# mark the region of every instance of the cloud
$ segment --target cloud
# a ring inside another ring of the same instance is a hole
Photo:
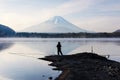
[[[78,25],[81,25],[79,26],[85,29],[99,32],[112,32],[118,29],[119,29],[120,25],[119,20],[120,22],[120,18],[118,17],[114,17],[110,16],[112,17],[108,16],[103,16],[105,17],[99,16],[100,17],[96,16],[98,17],[88,18],[86,20],[82,21],[82,20],[78,22]],[[79,23],[80,22],[82,23]]]
[[[2,76],[0,76],[0,80],[12,80],[14,79],[10,79],[6,77]]]
[[[102,0],[102,1],[97,3],[97,4],[92,7],[92,9],[96,11],[97,12],[105,13],[108,12],[108,15],[111,11],[112,13],[115,12],[113,13],[120,11],[120,0],[114,0],[116,1],[112,0]]]
[[[91,7],[92,5],[97,3],[101,1],[91,0],[70,0],[53,8],[44,8],[39,11],[37,11],[37,14],[35,13],[36,16],[41,18],[40,19],[39,21],[43,21],[46,20],[51,17],[58,15],[62,16],[71,15],[74,13],[79,13],[87,9],[89,9],[90,5]]]
[[[57,6],[57,7],[50,9],[49,8],[45,10],[44,9],[44,13],[49,12],[49,14],[54,15],[68,15],[73,13],[80,12],[86,9],[87,9],[92,5],[96,3],[96,0],[70,0],[70,1]]]
[[[74,13],[79,12],[83,10],[88,8],[91,4],[92,5],[95,0],[71,0],[67,1],[62,4],[60,4],[55,7],[50,8],[46,6],[47,7],[42,7],[37,5],[37,6],[34,5],[33,7],[29,1],[29,4],[24,5],[22,4],[27,2],[25,1],[24,0],[21,4],[20,1],[20,0],[16,3],[16,0],[1,0],[0,2],[2,2],[3,3],[0,8],[1,9],[0,12],[1,22],[5,24],[13,27],[13,29],[18,30],[26,27],[29,26],[39,23],[53,16],[58,15],[62,16],[67,15]],[[35,8],[37,7],[41,7],[39,8]],[[54,3],[53,4],[54,6]]]
[[[111,12],[116,11],[120,11],[120,4],[115,4],[113,5],[112,3],[111,5],[103,6],[100,8],[102,12],[103,11],[107,11]]]
[[[64,2],[60,2],[62,3],[56,5],[55,0],[51,0],[50,4],[45,2],[49,0],[37,0],[33,1],[25,0],[0,0],[1,5],[0,6],[0,23],[10,26],[17,31],[30,26],[41,23],[42,22],[53,16],[57,16],[55,15],[66,17],[66,16],[70,16],[72,17],[68,19],[71,19],[73,24],[75,23],[79,24],[79,21],[84,27],[84,24],[87,28],[87,24],[88,22],[91,26],[96,25],[96,27],[92,28],[93,27],[89,27],[89,29],[97,30],[99,29],[95,29],[99,27],[101,28],[100,25],[103,26],[99,23],[106,21],[106,23],[110,21],[105,18],[101,18],[100,14],[101,15],[102,14],[108,18],[111,19],[111,14],[109,17],[108,15],[115,11],[119,11],[120,8],[119,3],[120,2],[111,3],[113,2],[109,3],[111,1],[113,0],[79,0],[65,0]],[[114,18],[111,22],[111,28],[115,22],[118,22],[117,19]],[[116,14],[112,15],[112,17],[117,16],[118,18],[118,12],[116,16]],[[80,15],[84,17],[85,22],[84,20],[83,22],[83,18],[79,17]],[[106,2],[110,4],[101,4],[105,2]],[[84,16],[88,16],[88,15],[93,18],[85,17]],[[86,11],[87,14],[84,14],[85,10]],[[98,18],[97,20],[94,18]],[[108,12],[111,11],[111,13]],[[96,15],[93,15],[94,13]],[[118,25],[118,23],[115,24]],[[73,15],[76,14],[78,15]],[[91,13],[92,15],[90,15]],[[37,4],[38,3],[40,4]],[[107,12],[109,13],[106,13]],[[76,16],[78,17],[75,17]],[[75,20],[72,20],[73,19]],[[97,24],[98,23],[100,24]]]

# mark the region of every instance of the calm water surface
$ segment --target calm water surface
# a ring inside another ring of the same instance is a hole
[[[93,46],[93,51],[101,55],[110,55],[110,59],[115,60],[120,62],[120,38],[101,38],[95,39],[97,38],[91,39],[92,38],[86,39],[85,38],[79,39],[74,39],[70,38],[64,39],[56,39],[52,38],[52,39],[30,38],[0,38],[0,80],[48,80],[48,76],[49,78],[51,76],[55,78],[56,77],[62,72],[58,71],[53,71],[52,69],[53,67],[48,66],[49,62],[38,60],[37,58],[46,56],[47,55],[52,55],[57,54],[56,51],[56,46],[58,41],[60,41],[62,45],[62,50],[65,55],[78,53],[81,52],[90,52],[91,50],[91,46]]]

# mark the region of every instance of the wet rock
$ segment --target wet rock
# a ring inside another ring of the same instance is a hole
[[[41,58],[41,59],[46,60],[52,62],[50,65],[51,66],[56,66],[56,69],[53,70],[60,70],[63,72],[54,80],[120,80],[120,63],[115,61],[109,60],[105,57],[97,55],[98,54],[90,53],[80,53],[78,54],[71,55],[57,56],[58,55],[46,56],[45,58]]]

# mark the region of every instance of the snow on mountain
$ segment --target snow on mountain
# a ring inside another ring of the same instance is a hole
[[[54,16],[56,17],[53,17],[46,21],[40,24],[26,28],[27,29],[22,30],[22,32],[32,32],[47,33],[65,33],[80,32],[89,32],[86,30],[82,29],[67,21],[63,18],[59,16]]]
[[[1,37],[14,36],[15,35],[15,31],[7,26],[0,24],[0,37]]]

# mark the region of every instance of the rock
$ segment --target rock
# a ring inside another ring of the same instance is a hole
[[[52,62],[51,66],[55,66],[58,67],[54,70],[61,70],[62,72],[59,77],[58,77],[54,80],[120,80],[120,63],[115,61],[109,60],[105,57],[97,55],[98,54],[90,53],[77,53],[79,54],[69,55],[59,56],[55,55],[51,56],[47,56],[44,58],[41,59],[45,60],[50,61]]]

